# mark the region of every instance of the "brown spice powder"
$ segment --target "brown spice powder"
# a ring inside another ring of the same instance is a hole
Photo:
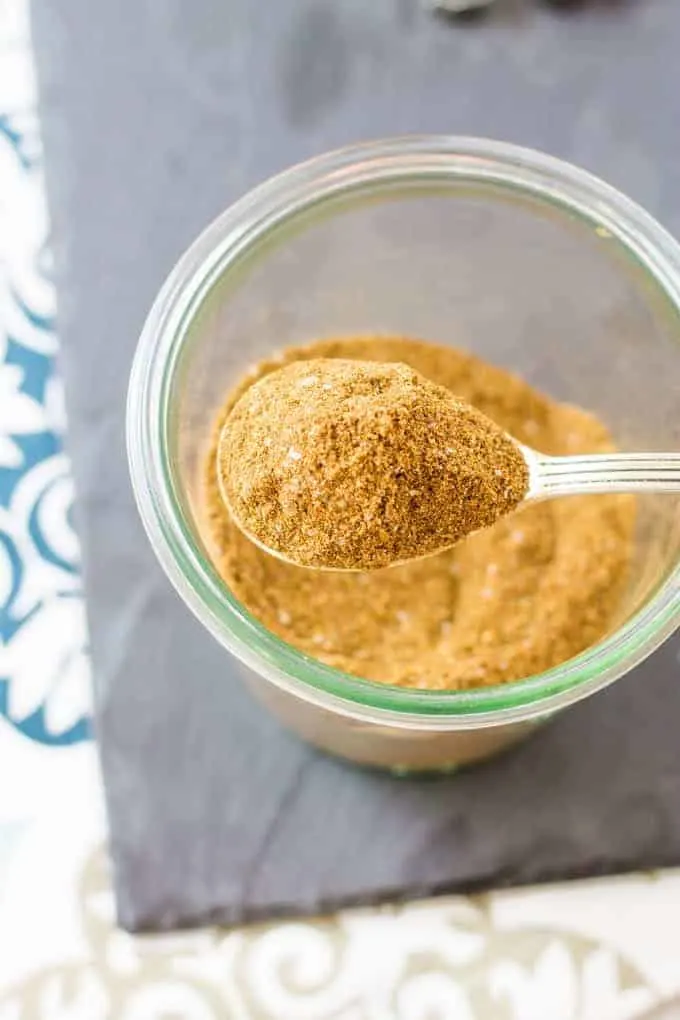
[[[338,359],[316,359],[295,362],[269,374],[245,392],[225,422],[218,449],[218,472],[230,510],[247,534],[293,563],[322,568],[373,570],[436,552],[491,524],[517,506],[528,489],[528,470],[518,446],[487,417],[404,364]]]
[[[232,523],[219,494],[216,472],[217,437],[229,411],[252,382],[287,363],[318,357],[403,363],[472,404],[521,442],[552,455],[612,450],[611,438],[603,425],[589,413],[542,396],[516,376],[462,351],[399,337],[343,337],[288,350],[260,366],[237,386],[221,411],[205,462],[206,540],[218,570],[241,603],[270,630],[297,648],[338,669],[373,681],[429,689],[462,689],[516,680],[559,664],[600,639],[612,624],[620,605],[632,551],[634,499],[618,495],[574,497],[532,505],[471,536],[453,548],[423,560],[369,573],[321,573],[286,564],[260,550]]]

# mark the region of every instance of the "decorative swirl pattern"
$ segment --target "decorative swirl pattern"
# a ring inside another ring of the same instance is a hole
[[[55,1008],[69,1008],[72,1020],[112,1017],[118,1020],[228,1020],[239,1017],[255,1020],[476,1020],[493,1016],[494,1020],[593,1020],[608,1017],[625,1020],[654,1001],[652,990],[643,972],[612,947],[581,934],[502,920],[503,904],[490,897],[481,906],[461,897],[388,909],[348,912],[329,919],[263,925],[227,934],[216,929],[137,939],[114,928],[112,900],[103,851],[98,849],[85,863],[78,879],[79,933],[85,948],[78,965],[44,969],[8,991],[0,1003],[0,1013],[21,1020],[52,1020]],[[518,899],[529,894],[518,892],[497,897]]]
[[[55,374],[54,288],[46,272],[48,264],[44,244],[47,228],[42,182],[39,139],[35,115],[21,103],[16,110],[0,113],[0,179],[3,196],[0,253],[0,712],[17,730],[34,741],[55,746],[67,746],[89,738],[90,681],[85,622],[79,575],[79,547],[72,523],[73,490],[67,458],[62,451],[64,416],[60,382]]]

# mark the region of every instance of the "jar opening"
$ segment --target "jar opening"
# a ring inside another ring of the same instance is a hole
[[[614,633],[569,661],[525,680],[464,691],[422,691],[364,681],[329,667],[284,643],[245,610],[222,581],[193,533],[180,483],[173,469],[173,388],[181,371],[182,351],[217,282],[242,271],[278,236],[326,210],[329,204],[346,202],[361,192],[409,187],[415,181],[435,188],[450,181],[466,182],[473,188],[499,188],[553,204],[568,215],[583,218],[612,238],[626,256],[639,262],[676,311],[680,308],[680,248],[649,215],[611,188],[582,171],[541,154],[502,144],[471,139],[407,138],[348,148],[298,166],[256,189],[217,219],[187,252],[168,279],[147,320],[132,370],[128,408],[128,445],[134,489],[143,521],[162,565],[180,594],[213,636],[249,666],[301,697],[356,717],[364,710],[396,721],[427,717],[433,726],[455,718],[461,729],[544,715],[604,687],[647,656],[673,631],[680,615],[680,566],[676,567],[640,609]]]

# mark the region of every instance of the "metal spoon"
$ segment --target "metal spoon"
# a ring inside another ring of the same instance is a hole
[[[561,456],[548,456],[518,443],[529,469],[529,487],[520,507],[530,502],[559,496],[603,493],[680,492],[680,453],[614,453],[591,455]]]
[[[532,503],[561,496],[610,493],[680,493],[680,453],[614,453],[567,456],[547,456],[513,439],[523,456],[528,467],[529,481],[526,494],[514,512]],[[361,572],[351,568],[319,568],[297,563],[278,550],[269,548],[245,528],[234,512],[218,464],[217,479],[223,502],[237,525],[254,544],[278,559],[294,566],[348,573]],[[448,546],[444,546],[427,556],[443,551]],[[396,565],[410,561],[399,561]]]

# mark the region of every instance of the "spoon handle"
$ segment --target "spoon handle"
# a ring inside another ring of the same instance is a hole
[[[646,492],[680,492],[680,453],[610,454],[552,457],[533,452],[529,465],[530,474],[529,499],[545,499],[567,494]]]

